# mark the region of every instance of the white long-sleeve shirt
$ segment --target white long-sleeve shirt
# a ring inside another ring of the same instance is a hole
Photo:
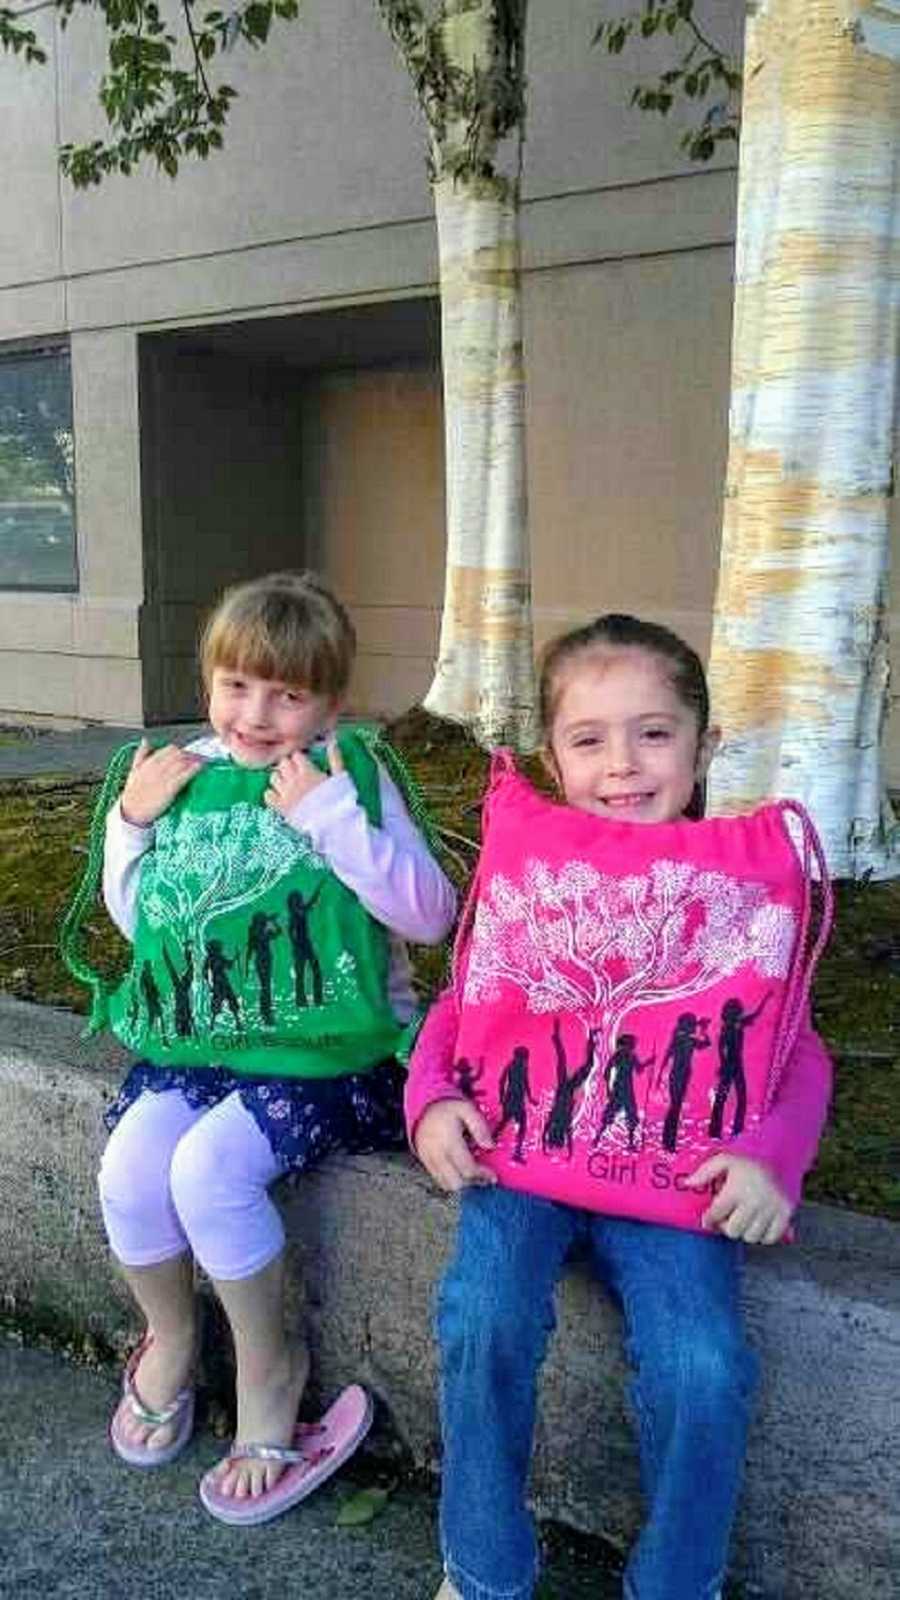
[[[407,1022],[416,1006],[405,940],[426,944],[438,943],[451,928],[456,908],[456,893],[411,819],[399,790],[379,767],[382,820],[378,828],[370,824],[348,773],[329,776],[303,796],[284,820],[304,834],[340,880],[390,933],[389,1002],[398,1021]],[[117,801],[107,816],[102,891],[109,915],[126,938],[132,940],[137,919],[137,900],[142,858],[154,847],[154,826],[140,827],[126,822]],[[227,758],[227,752],[218,739],[212,736],[193,741],[187,748],[207,760]]]

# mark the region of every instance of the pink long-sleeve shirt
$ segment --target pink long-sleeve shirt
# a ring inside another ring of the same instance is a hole
[[[772,1107],[756,1128],[728,1141],[723,1148],[758,1162],[767,1168],[794,1209],[801,1198],[803,1178],[814,1160],[829,1104],[832,1076],[830,1059],[806,1012]],[[405,1114],[409,1141],[414,1145],[416,1127],[427,1108],[439,1100],[464,1098],[452,1076],[459,1017],[457,996],[453,987],[442,991],[422,1027],[410,1065],[405,1094]]]

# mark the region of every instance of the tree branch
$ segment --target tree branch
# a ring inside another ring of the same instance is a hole
[[[203,96],[208,104],[213,98],[211,89],[207,79],[191,11],[193,0],[181,0],[182,9],[194,58],[195,81]]]
[[[22,27],[13,12],[5,7],[0,7],[0,44],[5,52],[24,56],[27,64],[45,64],[47,60],[46,53],[38,43],[36,34],[30,29]]]
[[[643,0],[642,10],[602,19],[595,30],[594,43],[604,42],[609,54],[621,54],[629,40],[650,40],[658,33],[682,40],[682,52],[675,65],[660,72],[656,80],[636,83],[630,102],[642,110],[667,115],[679,94],[697,104],[718,91],[718,97],[706,108],[701,119],[682,136],[681,144],[691,160],[708,161],[721,142],[738,140],[742,75],[738,62],[707,36],[694,17],[694,0]],[[699,62],[695,60],[699,48],[706,54]],[[691,42],[683,44],[684,32]]]

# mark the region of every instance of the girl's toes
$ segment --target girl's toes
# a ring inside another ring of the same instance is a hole
[[[126,1402],[121,1430],[127,1444],[135,1448],[160,1448],[162,1443],[169,1442],[164,1430],[157,1429],[153,1430],[140,1420],[133,1412],[130,1406]]]
[[[270,1464],[260,1463],[255,1464],[249,1479],[249,1492],[252,1498],[256,1498],[269,1490],[274,1484],[280,1474],[279,1468]]]
[[[224,1464],[216,1479],[217,1489],[224,1497],[241,1501],[258,1497],[275,1486],[284,1468],[278,1463],[269,1463],[247,1459],[236,1460],[231,1459]]]

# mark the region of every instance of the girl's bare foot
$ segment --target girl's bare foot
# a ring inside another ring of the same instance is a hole
[[[246,1371],[251,1362],[247,1361],[237,1377],[237,1428],[234,1445],[253,1444],[290,1446],[296,1425],[299,1404],[308,1379],[310,1363],[307,1348],[303,1345],[291,1347],[269,1370]],[[256,1460],[234,1460],[226,1456],[217,1474],[217,1486],[224,1496],[239,1499],[257,1497],[273,1487],[285,1469],[281,1463]]]
[[[133,1390],[140,1405],[148,1411],[163,1412],[172,1405],[178,1395],[191,1381],[196,1353],[195,1330],[192,1326],[181,1335],[168,1336],[164,1341],[149,1330],[144,1350],[132,1377]],[[121,1440],[130,1447],[162,1450],[174,1441],[179,1426],[178,1414],[164,1425],[155,1427],[140,1420],[126,1398],[120,1409],[117,1420],[117,1431]]]

